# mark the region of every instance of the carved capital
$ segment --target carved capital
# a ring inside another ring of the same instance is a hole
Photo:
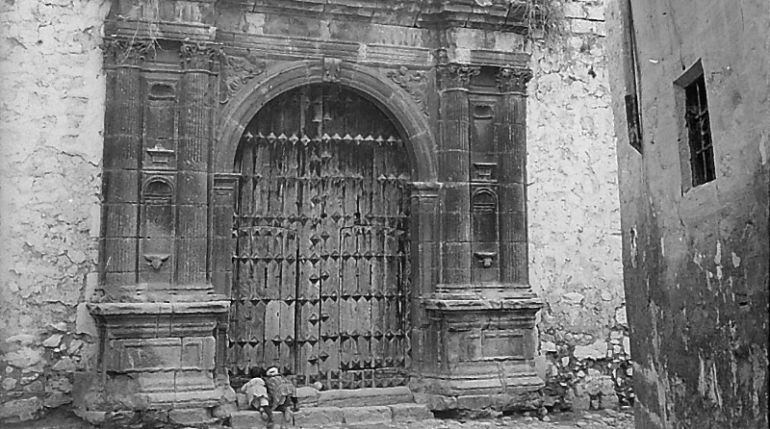
[[[140,41],[121,39],[105,39],[102,45],[102,49],[104,57],[104,63],[114,65],[136,65],[148,59],[154,58],[156,50],[155,42],[151,41]]]
[[[239,89],[240,89],[248,83],[252,79],[264,73],[266,66],[266,62],[259,60],[254,54],[249,54],[242,56],[224,55],[224,69],[222,75],[222,80],[224,99],[219,102],[226,105]]]
[[[460,88],[466,88],[469,86],[471,78],[480,74],[481,67],[457,64],[451,64],[441,65],[437,65],[437,79],[441,88],[441,89]]]
[[[513,92],[526,93],[526,88],[527,84],[533,75],[531,69],[513,68],[504,67],[499,70],[496,76],[496,80],[498,88],[501,92]]]
[[[480,67],[454,63],[450,63],[448,52],[445,48],[440,48],[433,53],[436,66],[437,82],[441,89],[458,88],[467,88],[472,77],[480,74]]]
[[[222,51],[219,45],[208,43],[183,43],[180,47],[180,55],[182,66],[186,69],[201,69],[210,71],[214,69],[214,65],[218,62],[222,55]]]
[[[387,77],[408,93],[419,107],[422,113],[427,116],[428,114],[426,97],[427,87],[427,78],[424,71],[412,71],[402,66],[397,70],[387,72]]]

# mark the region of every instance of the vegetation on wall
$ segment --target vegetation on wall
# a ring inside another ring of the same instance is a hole
[[[547,38],[561,33],[563,20],[562,3],[556,0],[526,0],[524,5],[516,6],[526,8],[525,15],[527,19],[528,35],[532,38]]]

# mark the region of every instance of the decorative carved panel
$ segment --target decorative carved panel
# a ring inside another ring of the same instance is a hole
[[[141,281],[156,289],[166,289],[170,288],[173,272],[173,253],[176,228],[176,207],[174,203],[175,194],[173,184],[173,176],[149,175],[144,182],[142,193],[143,202],[142,209],[141,248],[142,256],[140,273]]]
[[[402,66],[397,70],[388,72],[387,75],[391,80],[407,92],[412,98],[415,103],[419,106],[421,111],[427,116],[428,114],[426,95],[427,85],[427,78],[424,72],[411,70]]]
[[[252,79],[264,73],[266,66],[265,62],[257,58],[254,54],[249,53],[243,56],[229,55],[224,55],[224,65],[221,78],[223,86],[222,91],[221,104],[226,104],[233,96],[240,89]]]

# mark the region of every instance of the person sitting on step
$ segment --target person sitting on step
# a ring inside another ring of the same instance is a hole
[[[263,378],[259,377],[259,373],[257,369],[253,368],[250,372],[251,380],[243,385],[240,390],[246,395],[248,405],[260,411],[260,412],[264,421],[272,422],[272,410],[269,403],[269,395]]]
[[[271,408],[283,412],[285,417],[291,401],[291,410],[295,412],[299,411],[296,388],[292,382],[287,378],[281,375],[276,367],[272,367],[267,370],[265,380],[267,391],[269,395]]]

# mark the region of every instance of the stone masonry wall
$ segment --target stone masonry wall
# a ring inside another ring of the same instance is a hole
[[[531,64],[534,75],[529,87],[528,112],[528,167],[530,282],[546,303],[539,325],[541,345],[540,371],[547,381],[548,404],[579,408],[615,406],[618,401],[615,389],[624,403],[632,398],[626,379],[630,375],[628,330],[626,325],[621,260],[620,218],[617,182],[616,141],[610,100],[603,1],[580,0],[563,3],[557,30],[534,44]]]
[[[74,371],[90,369],[95,363],[95,328],[82,302],[96,284],[96,269],[100,223],[100,196],[104,89],[100,46],[102,22],[109,7],[109,1],[73,0],[5,0],[0,3],[0,95],[0,241],[0,423],[28,419],[69,402]]]

